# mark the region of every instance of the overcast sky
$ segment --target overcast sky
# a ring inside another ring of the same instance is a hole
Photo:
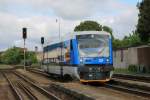
[[[138,9],[136,8],[137,2],[142,0],[0,0],[0,51],[11,47],[15,45],[16,46],[23,47],[22,34],[22,27],[27,27],[28,29],[28,33],[27,46],[30,50],[34,50],[35,46],[38,46],[40,49],[40,37],[43,36],[47,38],[48,39],[53,36],[58,37],[58,23],[56,23],[56,19],[60,18],[61,28],[61,32],[62,34],[71,32],[73,31],[75,26],[79,24],[81,21],[88,20],[93,20],[98,22],[103,25],[106,25],[112,27],[114,34],[115,37],[120,39],[132,32],[135,28],[137,24],[138,14]]]

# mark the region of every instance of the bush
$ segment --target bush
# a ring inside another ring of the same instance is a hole
[[[0,58],[2,61],[0,61],[1,62],[5,64],[20,64],[21,62],[24,58],[24,53],[22,49],[23,48],[12,47],[14,48],[10,48],[6,50]],[[35,52],[29,51],[27,51],[26,54],[26,60],[30,61],[32,63],[37,63],[37,60]]]
[[[138,66],[136,65],[129,65],[128,68],[129,71],[132,72],[138,72]]]

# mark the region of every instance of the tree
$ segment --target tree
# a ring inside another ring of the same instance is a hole
[[[113,33],[112,29],[111,28],[107,26],[103,26],[103,31],[105,31],[111,34]]]
[[[101,25],[97,22],[95,21],[85,21],[83,22],[82,22],[78,25],[75,27],[74,31],[102,31],[102,30],[107,32],[111,34],[111,35],[114,40],[113,31],[110,27],[106,26],[101,27],[103,26]]]
[[[121,46],[121,40],[117,39],[115,39],[111,42],[113,42],[113,48],[120,48]]]
[[[139,12],[139,16],[137,28],[137,32],[139,33],[140,37],[142,40],[143,41],[145,42],[149,40],[150,36],[150,0],[142,0],[141,4],[140,2],[138,6]]]
[[[142,43],[140,38],[138,34],[134,32],[133,31],[132,35],[130,34],[129,36],[125,36],[122,40],[116,39],[113,40],[113,48],[119,48],[131,46],[135,46],[141,44]]]
[[[104,26],[102,27],[103,31],[105,31],[111,34],[111,35],[114,40],[113,31],[110,27],[106,26]]]
[[[102,26],[98,23],[94,21],[83,21],[85,22],[81,22],[80,25],[76,26],[74,30],[75,31],[101,31],[102,30]]]
[[[23,54],[23,50],[21,48],[13,47],[14,48],[10,48],[6,50],[2,56],[2,62],[6,64],[20,64],[21,62],[21,60],[22,62],[24,58]],[[26,57],[27,61],[31,61],[32,63],[36,63],[37,61],[37,60],[36,56],[34,52],[26,52]]]
[[[11,48],[7,50],[6,51],[2,56],[2,62],[6,64],[17,64],[21,62],[21,59],[23,59],[23,56],[21,54],[21,50],[15,47],[14,47],[12,48]]]
[[[37,63],[37,58],[35,52],[27,52],[27,59],[31,61],[33,62],[31,63]]]
[[[0,63],[2,63],[2,56],[0,52]]]

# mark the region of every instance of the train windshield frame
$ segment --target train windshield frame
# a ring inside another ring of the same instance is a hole
[[[81,57],[109,57],[110,53],[109,55],[109,35],[99,34],[85,34],[83,35],[77,35],[77,37],[76,37],[78,41],[78,45],[79,55]]]

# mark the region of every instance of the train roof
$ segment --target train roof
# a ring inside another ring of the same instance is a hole
[[[107,35],[111,36],[110,33],[103,31],[80,31],[76,32],[72,32],[76,35],[80,35],[87,34],[96,34]]]
[[[108,35],[111,39],[111,34],[107,32],[103,31],[80,31],[76,32],[71,32],[62,36],[61,39],[61,41],[66,41],[72,39],[76,38],[74,37],[78,35],[91,34],[95,34]],[[52,45],[50,44],[60,43],[59,37],[51,37],[46,45]]]

